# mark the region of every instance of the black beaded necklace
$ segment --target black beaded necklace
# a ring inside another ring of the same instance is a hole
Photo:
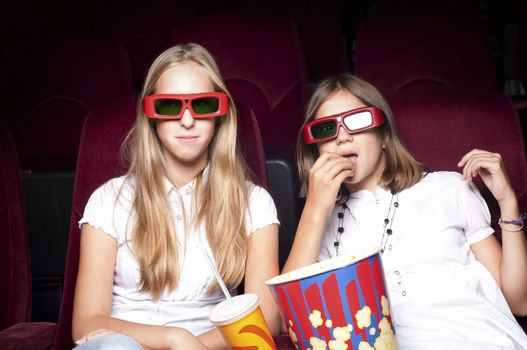
[[[385,248],[389,238],[393,233],[392,226],[396,211],[399,206],[399,194],[393,190],[391,190],[392,197],[390,203],[386,217],[383,223],[383,232],[380,245],[381,249],[381,254],[384,253]],[[337,215],[338,221],[338,226],[337,231],[335,236],[334,247],[336,252],[336,256],[339,256],[340,239],[345,230],[343,226],[343,222],[346,209],[348,208],[346,204],[347,203],[343,203]],[[391,244],[388,248],[391,249]]]

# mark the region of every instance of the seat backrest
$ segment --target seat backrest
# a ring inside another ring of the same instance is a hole
[[[402,138],[414,156],[432,170],[442,170],[461,171],[456,165],[462,156],[474,148],[482,149],[501,154],[509,177],[517,195],[521,212],[527,211],[527,165],[523,135],[517,113],[510,100],[500,93],[484,89],[454,88],[430,88],[417,91],[402,91],[388,97]],[[499,206],[486,186],[482,182],[478,176],[475,182],[488,205],[491,215],[491,223],[499,240],[502,236],[497,223],[500,216]],[[516,318],[523,328],[527,332],[527,317]]]
[[[193,4],[190,2],[157,0],[144,6],[143,2],[117,1],[95,1],[94,10],[94,31],[102,37],[108,38],[114,41],[119,45],[130,68],[135,93],[139,92],[143,84],[148,69],[154,59],[170,45],[173,30],[176,22],[173,18],[187,18],[193,14]]]
[[[296,25],[305,61],[306,69],[310,85],[315,85],[321,80],[331,75],[339,74],[348,70],[348,64],[346,56],[346,46],[344,34],[344,22],[352,28],[354,19],[349,6],[350,1],[330,0],[289,1],[273,0],[265,1],[245,1],[242,6],[243,10],[264,14],[269,17],[278,16],[289,16]]]
[[[463,155],[475,148],[496,152],[502,155],[509,177],[516,192],[523,212],[527,209],[527,167],[523,136],[518,116],[509,99],[500,93],[484,89],[458,88],[443,88],[439,87],[410,91],[402,91],[388,96],[402,138],[417,159],[433,170],[442,170],[461,171],[456,165]],[[477,177],[476,182],[491,211],[493,227],[495,227],[499,216],[499,207],[489,191]]]
[[[400,15],[410,14],[408,13],[422,14],[423,12],[430,13],[436,13],[440,12],[446,14],[459,13],[475,15],[480,11],[480,5],[481,1],[477,0],[466,0],[462,1],[454,0],[429,0],[425,1],[417,0],[369,0],[369,4],[375,6],[375,13],[396,13]]]
[[[14,136],[19,152],[21,166],[25,169],[37,170],[42,169],[74,169],[82,124],[89,111],[103,104],[132,93],[132,89],[129,68],[123,65],[120,53],[116,45],[85,35],[72,35],[35,39],[31,42],[15,41],[8,43],[5,49],[0,80],[0,100],[3,106],[2,113],[14,128]]]
[[[73,203],[65,275],[63,295],[55,345],[55,350],[72,349],[71,328],[73,300],[79,259],[80,231],[77,223],[83,215],[84,208],[91,193],[106,181],[126,172],[126,165],[120,161],[119,150],[121,144],[135,119],[136,107],[136,97],[127,97],[108,104],[92,111],[87,118],[83,128],[80,144],[73,198]],[[239,126],[240,124],[239,137],[243,152],[255,176],[254,181],[267,188],[267,176],[265,170],[265,158],[258,127],[254,114],[249,108],[238,104]]]
[[[197,17],[176,27],[173,37],[173,43],[195,42],[201,44],[210,51],[218,63],[221,72],[235,100],[247,104],[256,114],[261,130],[262,138],[266,151],[272,148],[282,151],[286,150],[293,154],[297,132],[303,120],[303,113],[307,100],[307,79],[301,47],[294,23],[289,19],[268,16],[246,12],[225,12]]]
[[[386,13],[369,17],[361,23],[358,34],[355,73],[359,76],[371,82],[383,92],[430,86],[460,86],[479,87],[496,90],[497,84],[489,36],[483,21],[474,16],[462,14],[398,13]]]
[[[16,323],[29,322],[31,311],[31,280],[30,257],[27,230],[22,195],[17,155],[13,139],[5,124],[0,119],[0,269],[2,281],[2,288],[0,288],[0,331]]]

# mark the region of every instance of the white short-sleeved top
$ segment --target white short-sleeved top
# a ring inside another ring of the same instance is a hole
[[[165,181],[167,194],[172,213],[180,255],[185,246],[184,260],[180,261],[181,277],[175,290],[171,292],[165,291],[158,302],[153,301],[150,293],[139,292],[139,267],[131,248],[130,234],[135,220],[131,209],[134,195],[134,181],[123,176],[109,181],[96,190],[91,196],[85,208],[84,215],[79,222],[80,226],[85,223],[102,230],[117,240],[117,252],[114,279],[111,316],[126,320],[145,324],[174,326],[185,328],[197,335],[210,330],[213,326],[208,319],[211,309],[224,298],[221,291],[210,294],[205,293],[215,278],[206,260],[202,246],[212,256],[203,223],[197,229],[189,228],[188,235],[184,234],[187,225],[191,220],[193,181],[177,190],[166,178]],[[248,234],[272,224],[279,224],[274,203],[269,193],[264,189],[247,181],[249,191],[248,210],[245,218]]]
[[[499,287],[490,273],[475,257],[469,246],[486,238],[494,232],[490,225],[490,215],[486,203],[473,183],[464,181],[460,174],[452,172],[436,172],[427,174],[419,183],[393,197],[399,203],[391,224],[392,234],[386,243],[382,259],[394,324],[401,349],[527,349],[527,337],[512,315]],[[351,254],[355,251],[380,246],[384,230],[384,221],[391,207],[390,220],[393,214],[392,193],[388,190],[378,186],[376,195],[366,190],[352,193],[347,203],[348,208],[343,219],[344,232],[340,238],[339,255]],[[337,206],[330,215],[326,225],[319,255],[319,261],[336,256],[334,244],[338,225],[338,213],[341,206]]]

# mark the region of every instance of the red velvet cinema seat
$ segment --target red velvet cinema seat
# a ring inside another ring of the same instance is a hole
[[[369,17],[362,22],[358,32],[355,74],[371,82],[384,92],[429,86],[465,86],[478,87],[496,90],[497,85],[490,42],[485,24],[477,17],[468,15],[450,14],[411,13],[405,14],[390,12]]]
[[[222,12],[193,18],[178,25],[174,31],[172,43],[195,42],[201,44],[211,52],[217,61],[221,72],[235,100],[248,105],[253,109],[258,119],[262,135],[262,139],[268,156],[272,153],[287,154],[292,158],[296,137],[304,116],[304,109],[307,102],[307,78],[302,51],[296,28],[292,20],[275,16],[271,17],[250,12]]]
[[[81,137],[75,182],[69,241],[65,274],[65,282],[60,315],[54,349],[59,350],[71,349],[73,345],[71,334],[72,309],[79,258],[80,231],[78,225],[78,220],[82,217],[85,205],[92,192],[110,178],[124,174],[127,166],[121,162],[118,154],[120,145],[135,119],[136,107],[136,98],[128,97],[110,103],[91,112],[86,120]],[[253,173],[255,182],[267,188],[267,179],[264,154],[258,127],[254,114],[248,107],[239,104],[239,133],[242,150]]]
[[[388,97],[402,138],[415,157],[432,170],[442,170],[461,171],[456,165],[462,156],[474,148],[500,153],[503,158],[509,177],[516,192],[522,213],[527,210],[527,164],[522,133],[518,117],[515,109],[508,98],[501,94],[490,90],[470,88],[447,88],[438,87],[409,91],[402,91]],[[490,208],[493,227],[499,240],[502,236],[497,223],[500,216],[499,207],[490,192],[478,177],[475,182]],[[527,317],[518,319],[523,328],[527,331]]]
[[[59,36],[39,38],[29,42],[15,41],[8,43],[5,49],[0,80],[0,99],[3,103],[3,112],[11,127],[19,153],[21,168],[33,171],[65,170],[74,169],[82,124],[89,111],[101,105],[132,93],[131,79],[128,66],[123,66],[120,53],[116,45],[88,35],[67,34]]]
[[[122,50],[123,58],[130,67],[134,91],[139,92],[141,88],[149,66],[159,54],[170,46],[172,32],[177,22],[173,19],[176,12],[178,18],[192,16],[193,12],[193,3],[188,1],[158,0],[150,2],[146,7],[144,1],[136,2],[117,0],[112,2],[102,1],[94,1],[94,31],[100,36],[116,42]]]
[[[103,104],[132,93],[130,74],[127,66],[123,66],[120,53],[116,45],[85,35],[71,35],[38,38],[30,42],[13,41],[6,47],[0,79],[0,100],[3,106],[2,111],[12,131],[20,158],[20,165],[23,170],[22,185],[25,202],[32,259],[33,297],[32,320],[57,322],[60,304],[74,176],[74,172],[82,124],[89,111]]]
[[[0,272],[3,283],[0,289],[0,348],[5,350],[12,349],[19,349],[38,350],[50,348],[53,343],[53,339],[55,332],[55,324],[47,322],[40,322],[30,323],[32,295],[31,273],[28,237],[22,195],[17,155],[12,136],[4,123],[0,119]]]

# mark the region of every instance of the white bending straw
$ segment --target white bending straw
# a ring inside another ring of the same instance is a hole
[[[203,252],[221,288],[225,296],[234,308],[234,304],[231,296],[227,288],[218,271],[215,265],[207,251],[203,246]]]

